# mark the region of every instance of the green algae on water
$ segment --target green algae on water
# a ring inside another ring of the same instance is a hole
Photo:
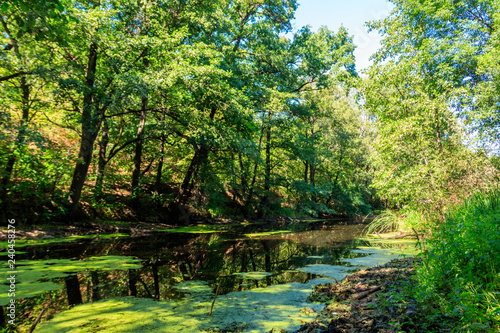
[[[132,257],[122,256],[104,256],[102,257],[91,257],[84,260],[61,259],[39,260],[22,260],[16,261],[16,286],[15,299],[33,297],[47,291],[56,290],[64,287],[60,284],[49,280],[59,278],[63,278],[73,274],[79,274],[94,270],[124,270],[141,268],[140,260]],[[0,306],[7,305],[9,300],[8,295],[9,286],[4,284],[0,284]],[[0,279],[5,282],[9,275],[7,269],[0,271]]]
[[[241,277],[245,279],[252,280],[261,280],[265,278],[273,275],[273,273],[269,272],[243,272],[239,273],[233,273],[233,275],[236,275]]]
[[[262,237],[278,235],[283,234],[291,233],[293,231],[289,230],[280,230],[276,231],[272,231],[256,233],[245,234],[245,236],[249,237],[250,238],[258,238]]]
[[[315,284],[334,282],[334,279],[316,279],[305,283],[291,283],[275,285],[239,292],[233,292],[223,295],[218,295],[215,302],[212,316],[209,315],[214,293],[205,282],[197,281],[190,281],[180,284],[180,288],[188,293],[188,297],[181,300],[156,301],[131,297],[112,299],[81,305],[55,315],[51,321],[40,326],[38,332],[93,332],[100,330],[111,333],[122,332],[172,332],[195,333],[213,330],[238,330],[250,333],[278,332],[282,329],[289,331],[297,330],[302,323],[312,321],[323,305],[307,303],[306,299]]]
[[[216,227],[217,226],[205,225],[195,225],[191,226],[184,226],[176,228],[170,229],[162,229],[158,231],[160,231],[172,233],[186,233],[197,234],[212,233],[216,233],[225,232],[225,230],[221,230]]]
[[[131,235],[120,233],[116,233],[114,234],[107,234],[85,235],[76,235],[64,237],[51,238],[31,239],[16,239],[15,244],[15,248],[21,248],[29,246],[36,246],[54,244],[72,242],[83,239],[111,239],[121,237],[128,237]],[[8,241],[0,241],[0,253],[6,250],[8,246]]]
[[[358,240],[367,242],[373,245],[374,246],[381,245],[385,245],[393,247],[399,247],[404,246],[411,247],[415,247],[417,243],[417,240],[413,239],[393,239],[389,238],[371,237],[361,237],[363,238],[358,238]]]
[[[208,282],[195,280],[187,281],[182,282],[177,285],[173,286],[173,290],[174,289],[182,293],[186,296],[192,298],[196,298],[200,301],[209,301],[214,298],[214,293],[212,289],[209,285]]]
[[[382,249],[360,248],[353,251],[362,257],[342,260],[358,267],[327,265],[310,265],[296,270],[303,272],[321,275],[326,277],[311,280],[306,283],[295,283],[277,284],[266,287],[219,295],[215,300],[212,316],[208,316],[215,294],[207,282],[197,281],[186,281],[173,288],[187,296],[179,300],[158,301],[129,297],[105,300],[94,303],[77,306],[70,310],[57,314],[50,322],[42,324],[39,328],[39,332],[88,332],[103,331],[112,333],[123,332],[175,332],[194,333],[221,330],[231,331],[238,330],[251,333],[261,333],[297,330],[302,323],[311,321],[324,305],[320,303],[306,303],[314,285],[334,282],[341,279],[360,266],[379,264],[401,255],[401,251],[394,249]],[[253,272],[263,278],[270,272]],[[268,236],[274,233],[258,233],[253,236]],[[288,231],[278,231],[273,234],[281,234]]]
[[[311,256],[306,256],[307,259],[316,259],[321,260],[327,258],[324,256],[317,256],[309,255]]]
[[[416,253],[411,248],[388,248],[390,249],[367,247],[360,247],[350,251],[353,253],[361,254],[362,256],[355,258],[344,258],[339,260],[352,266],[351,267],[345,266],[328,265],[324,264],[308,265],[297,270],[299,270],[308,273],[332,277],[338,280],[340,280],[362,266],[369,267],[384,264],[394,259],[400,258],[403,255],[412,255]],[[316,256],[308,256],[312,258]]]
[[[396,248],[387,248],[365,247],[361,247],[350,252],[361,254],[365,254],[366,256],[355,258],[344,258],[339,261],[344,262],[354,265],[369,267],[380,265],[382,265],[394,259],[400,258],[402,256],[411,256],[417,253],[414,249],[410,247]]]
[[[339,281],[360,267],[353,267],[341,266],[322,264],[316,264],[314,265],[307,265],[306,267],[298,268],[298,270],[307,273],[319,275],[326,276],[334,278]]]

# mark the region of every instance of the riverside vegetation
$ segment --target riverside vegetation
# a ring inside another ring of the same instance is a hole
[[[413,299],[421,323],[445,323],[440,329],[452,331],[493,332],[500,330],[500,208],[498,144],[499,140],[500,4],[494,0],[390,0],[394,6],[388,18],[366,23],[383,36],[381,48],[373,55],[374,63],[362,76],[356,72],[353,39],[342,26],[336,32],[323,27],[316,31],[307,26],[290,35],[297,0],[149,1],[113,0],[88,1],[68,0],[14,0],[0,3],[0,163],[1,171],[0,200],[2,220],[15,217],[20,229],[36,224],[71,226],[81,221],[120,220],[132,227],[140,221],[184,225],[215,218],[262,219],[365,215],[377,213],[369,232],[399,231],[417,236],[422,247],[422,261],[416,269],[414,288],[402,288],[399,293]],[[418,324],[403,329],[419,332]]]

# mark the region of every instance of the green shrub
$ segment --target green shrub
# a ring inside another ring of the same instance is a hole
[[[445,222],[435,227],[432,238],[428,242],[428,250],[423,253],[424,261],[418,272],[418,276],[420,288],[418,296],[428,309],[441,312],[451,317],[458,318],[461,326],[456,328],[461,331],[480,332],[499,332],[500,326],[500,190],[496,189],[486,193],[478,193],[447,214]]]

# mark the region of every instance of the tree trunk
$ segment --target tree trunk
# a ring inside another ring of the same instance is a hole
[[[265,174],[265,178],[264,189],[266,192],[266,198],[270,190],[271,160],[271,129],[270,125],[269,125],[266,132],[266,159]]]
[[[156,177],[155,184],[155,189],[157,194],[159,194],[160,190],[162,176],[162,172],[164,163],[164,159],[165,143],[166,138],[164,134],[162,134],[160,138],[160,151]],[[165,120],[165,114],[164,110],[162,114],[161,120],[162,124]]]
[[[311,165],[310,166],[310,183],[313,187],[313,191],[314,191],[315,183],[315,173],[316,169],[315,166]],[[311,197],[313,202],[316,202],[316,196],[314,192],[313,192]]]
[[[261,243],[264,249],[265,269],[266,272],[272,272],[271,257],[271,251],[268,245],[268,241],[261,241]],[[266,276],[266,282],[269,287],[271,284],[271,278],[270,276]]]
[[[240,168],[241,180],[241,193],[240,198],[243,199],[244,195],[245,197],[248,189],[247,173],[246,170],[241,152],[239,152],[238,155],[239,164]]]
[[[129,287],[129,296],[133,296],[136,297],[137,295],[137,277],[136,270],[132,269],[130,269],[129,271],[128,269]]]
[[[264,195],[261,200],[259,208],[258,213],[259,218],[264,217],[265,213],[265,208],[268,204],[270,192],[271,164],[271,143],[270,145],[271,137],[271,130],[270,123],[266,129],[266,147],[265,151],[266,157],[265,164],[264,187]]]
[[[69,305],[73,305],[82,304],[82,298],[81,294],[79,281],[77,275],[71,275],[67,277],[66,276],[65,281],[67,291],[68,301]]]
[[[209,147],[205,144],[201,144],[197,146],[197,149],[192,159],[187,171],[180,189],[179,196],[179,203],[182,205],[186,204],[191,196],[191,191],[193,186],[191,184],[192,181],[197,175],[201,166],[205,163],[208,157],[209,151]]]
[[[99,289],[99,278],[98,271],[92,271],[91,275],[92,285],[92,302],[96,302],[102,299],[101,298],[101,297]]]
[[[98,54],[97,49],[97,43],[91,42],[89,48],[89,56],[87,68],[87,73],[85,83],[86,88],[83,97],[83,107],[81,119],[82,121],[82,135],[80,145],[79,153],[76,165],[74,169],[72,181],[69,192],[69,209],[68,213],[70,217],[76,217],[78,211],[82,188],[86,179],[89,166],[91,162],[93,146],[96,138],[101,120],[100,114],[95,101],[93,92],[94,88]]]
[[[3,306],[0,306],[0,328],[4,328],[6,325],[5,315],[4,313]]]
[[[315,174],[316,168],[314,164],[314,159],[312,164],[311,162],[309,166],[310,171],[310,175],[309,179],[310,183],[312,186],[314,192],[315,182]],[[311,139],[313,139],[315,133],[314,130],[314,119],[312,122],[311,135]],[[316,202],[316,196],[313,191],[311,198],[313,202]]]
[[[159,300],[160,298],[160,287],[159,282],[158,267],[158,263],[155,259],[152,264],[152,269],[154,282],[155,294],[154,296],[156,300]]]
[[[245,202],[244,207],[245,211],[248,211],[248,209],[250,205],[252,199],[256,181],[259,162],[257,158],[254,165],[252,181],[249,187],[249,192]],[[259,139],[259,152],[260,152],[264,131],[264,127],[262,127]]]
[[[141,172],[142,155],[143,143],[144,127],[146,118],[146,111],[147,107],[148,99],[147,97],[142,97],[141,110],[139,121],[139,125],[137,133],[137,137],[138,139],[136,143],[134,159],[132,160],[134,161],[131,187],[132,185],[132,191],[133,195],[138,191]]]
[[[133,171],[131,184],[132,190],[133,197],[139,189],[139,185],[141,173],[142,152],[143,148],[143,143],[144,129],[146,117],[146,113],[148,102],[148,98],[147,93],[141,97],[141,110],[139,120],[139,124],[137,132],[137,139],[135,150]],[[146,58],[147,50],[145,50],[143,58],[143,63],[146,68],[148,67],[149,63],[148,59]]]
[[[304,161],[305,170],[304,173],[304,181],[307,185],[308,181],[309,165],[307,161]]]
[[[195,153],[192,159],[180,188],[177,203],[182,205],[186,204],[190,197],[191,193],[192,186],[190,185],[192,181],[196,176],[201,166],[206,163],[210,150],[210,146],[206,144],[201,143],[197,145]],[[213,120],[217,109],[213,108],[212,109],[209,117],[211,122]]]
[[[316,168],[312,165],[310,165],[310,182],[314,187],[315,185],[315,174]]]
[[[99,143],[99,148],[98,163],[96,173],[97,177],[96,178],[95,191],[98,195],[102,195],[102,191],[104,176],[104,171],[107,163],[106,158],[107,147],[109,143],[109,128],[108,123],[105,118],[103,121],[101,141]]]

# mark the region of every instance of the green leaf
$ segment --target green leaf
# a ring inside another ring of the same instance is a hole
[[[22,1],[20,2],[19,3],[19,4],[22,10],[26,12],[30,11],[29,10],[29,7]]]

